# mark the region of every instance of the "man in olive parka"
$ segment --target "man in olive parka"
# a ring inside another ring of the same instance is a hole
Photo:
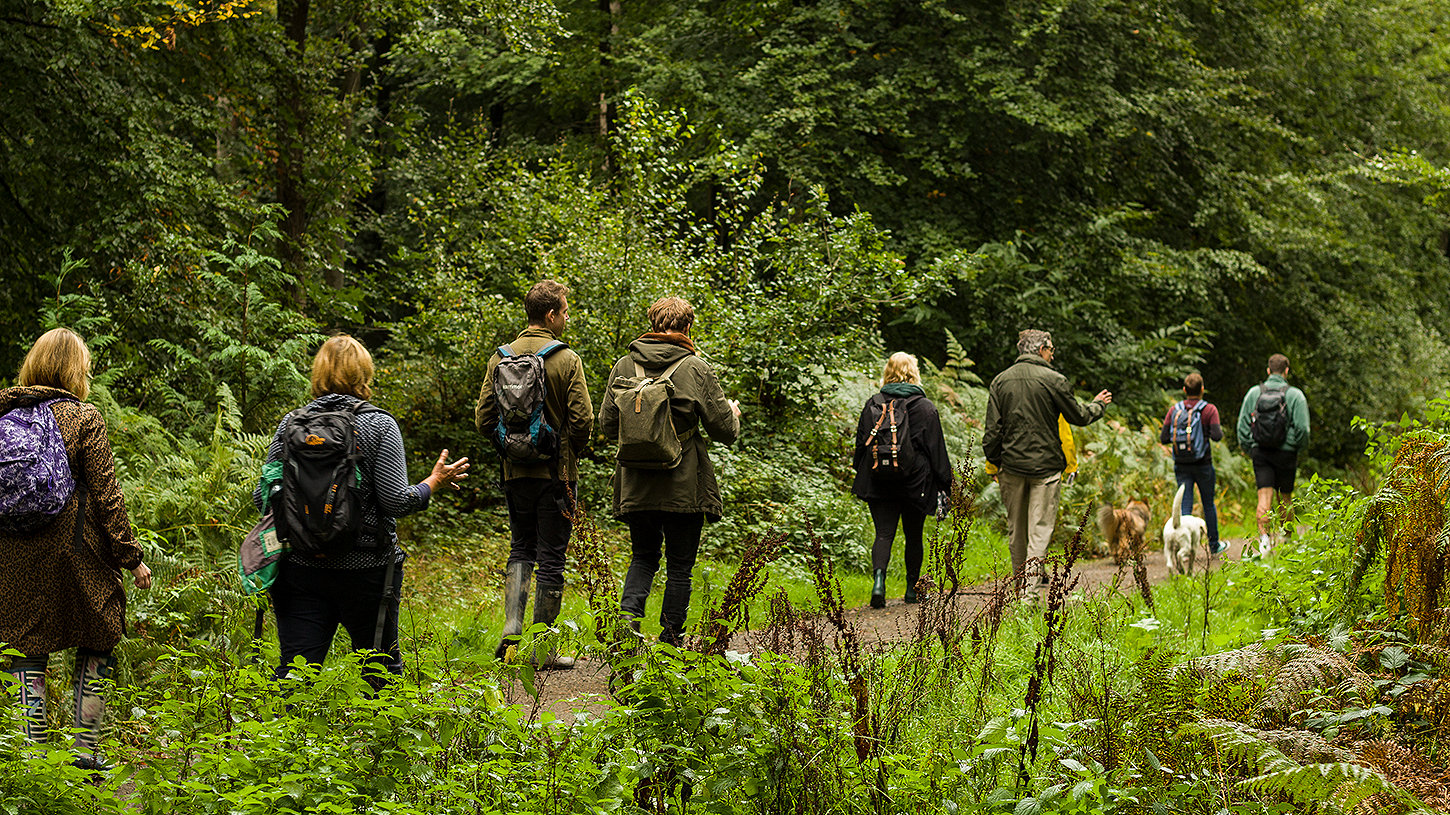
[[[691,591],[691,576],[698,552],[704,521],[718,521],[724,510],[706,439],[728,445],[734,442],[740,432],[739,403],[726,398],[712,366],[698,355],[689,333],[694,321],[694,307],[679,297],[665,297],[650,306],[648,314],[651,330],[631,343],[629,352],[614,365],[607,382],[637,376],[637,365],[646,375],[658,377],[675,365],[668,378],[674,387],[670,413],[683,450],[679,464],[669,469],[639,469],[619,464],[613,477],[614,515],[629,524],[632,556],[621,595],[621,611],[638,621],[642,617],[663,546],[667,575],[660,615],[662,641],[678,645],[682,639]],[[605,391],[598,423],[606,439],[618,442],[619,410],[609,389]]]
[[[1067,465],[1059,432],[1059,415],[1072,425],[1084,426],[1102,417],[1113,396],[1105,389],[1087,404],[1078,403],[1065,376],[1051,367],[1055,350],[1049,332],[1029,328],[1020,332],[1017,345],[1020,354],[1013,365],[992,380],[982,443],[987,462],[999,471],[996,475],[1008,520],[1010,553],[1019,587],[1031,576],[1036,578],[1028,591],[1034,590],[1044,577],[1041,568],[1054,527],[1063,471]]]

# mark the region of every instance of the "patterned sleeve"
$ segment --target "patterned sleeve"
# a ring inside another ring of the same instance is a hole
[[[411,483],[408,478],[403,440],[396,420],[384,413],[371,413],[359,417],[359,421],[373,431],[376,439],[376,448],[368,463],[371,469],[371,480],[377,504],[386,515],[396,518],[424,509],[428,506],[431,492],[425,485]]]
[[[115,472],[114,458],[103,416],[92,406],[84,405],[79,413],[80,439],[78,459],[83,471],[82,477],[89,491],[88,500],[94,503],[94,515],[105,539],[109,544],[114,562],[124,569],[134,569],[142,563],[143,552],[136,539]]]
[[[288,420],[289,414],[280,421],[269,448],[266,463],[281,461],[283,448],[283,436]],[[252,500],[258,511],[262,512],[262,483],[260,477],[252,495]]]

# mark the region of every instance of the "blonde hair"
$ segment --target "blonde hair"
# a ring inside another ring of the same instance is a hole
[[[89,381],[91,370],[91,356],[87,346],[79,335],[67,328],[55,328],[42,335],[34,344],[26,356],[19,371],[19,385],[24,386],[46,386],[66,390],[80,399],[87,399],[89,392]]]
[[[341,334],[329,338],[319,349],[314,359],[311,374],[311,394],[314,399],[332,393],[351,395],[365,400],[371,397],[371,385],[374,375],[374,366],[370,353],[359,341],[349,335]]]
[[[889,357],[885,366],[882,377],[882,385],[897,383],[921,384],[921,378],[917,358],[905,352],[896,352]]]

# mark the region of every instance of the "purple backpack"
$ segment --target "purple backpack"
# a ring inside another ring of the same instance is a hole
[[[52,522],[62,512],[75,490],[76,484],[71,472],[62,434],[50,406],[57,401],[72,401],[67,399],[52,399],[33,405],[15,408],[0,416],[0,530],[13,533],[31,533]]]

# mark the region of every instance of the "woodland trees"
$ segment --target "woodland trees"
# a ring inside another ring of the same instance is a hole
[[[1111,385],[1127,409],[1149,417],[1186,367],[1201,366],[1216,400],[1233,404],[1275,350],[1290,355],[1296,380],[1315,398],[1314,456],[1342,462],[1359,448],[1350,417],[1391,417],[1443,389],[1450,360],[1438,320],[1450,295],[1445,208],[1431,196],[1446,155],[1444,4],[1421,0],[1382,4],[1175,0],[975,3],[850,1],[722,3],[701,0],[529,3],[397,0],[152,5],[132,0],[6,1],[0,22],[0,316],[8,336],[0,366],[13,368],[40,318],[89,325],[103,340],[112,384],[127,401],[184,426],[196,423],[222,383],[240,396],[248,428],[264,426],[282,399],[265,351],[284,346],[294,366],[315,331],[359,331],[396,363],[383,375],[420,385],[407,412],[420,426],[465,432],[472,367],[518,321],[509,309],[528,280],[553,273],[580,290],[579,344],[608,358],[637,326],[630,316],[656,291],[675,287],[703,298],[709,336],[741,395],[783,418],[809,403],[832,367],[902,345],[944,362],[948,330],[983,372],[1006,365],[1017,328],[1031,323],[1054,331],[1070,375]]]

